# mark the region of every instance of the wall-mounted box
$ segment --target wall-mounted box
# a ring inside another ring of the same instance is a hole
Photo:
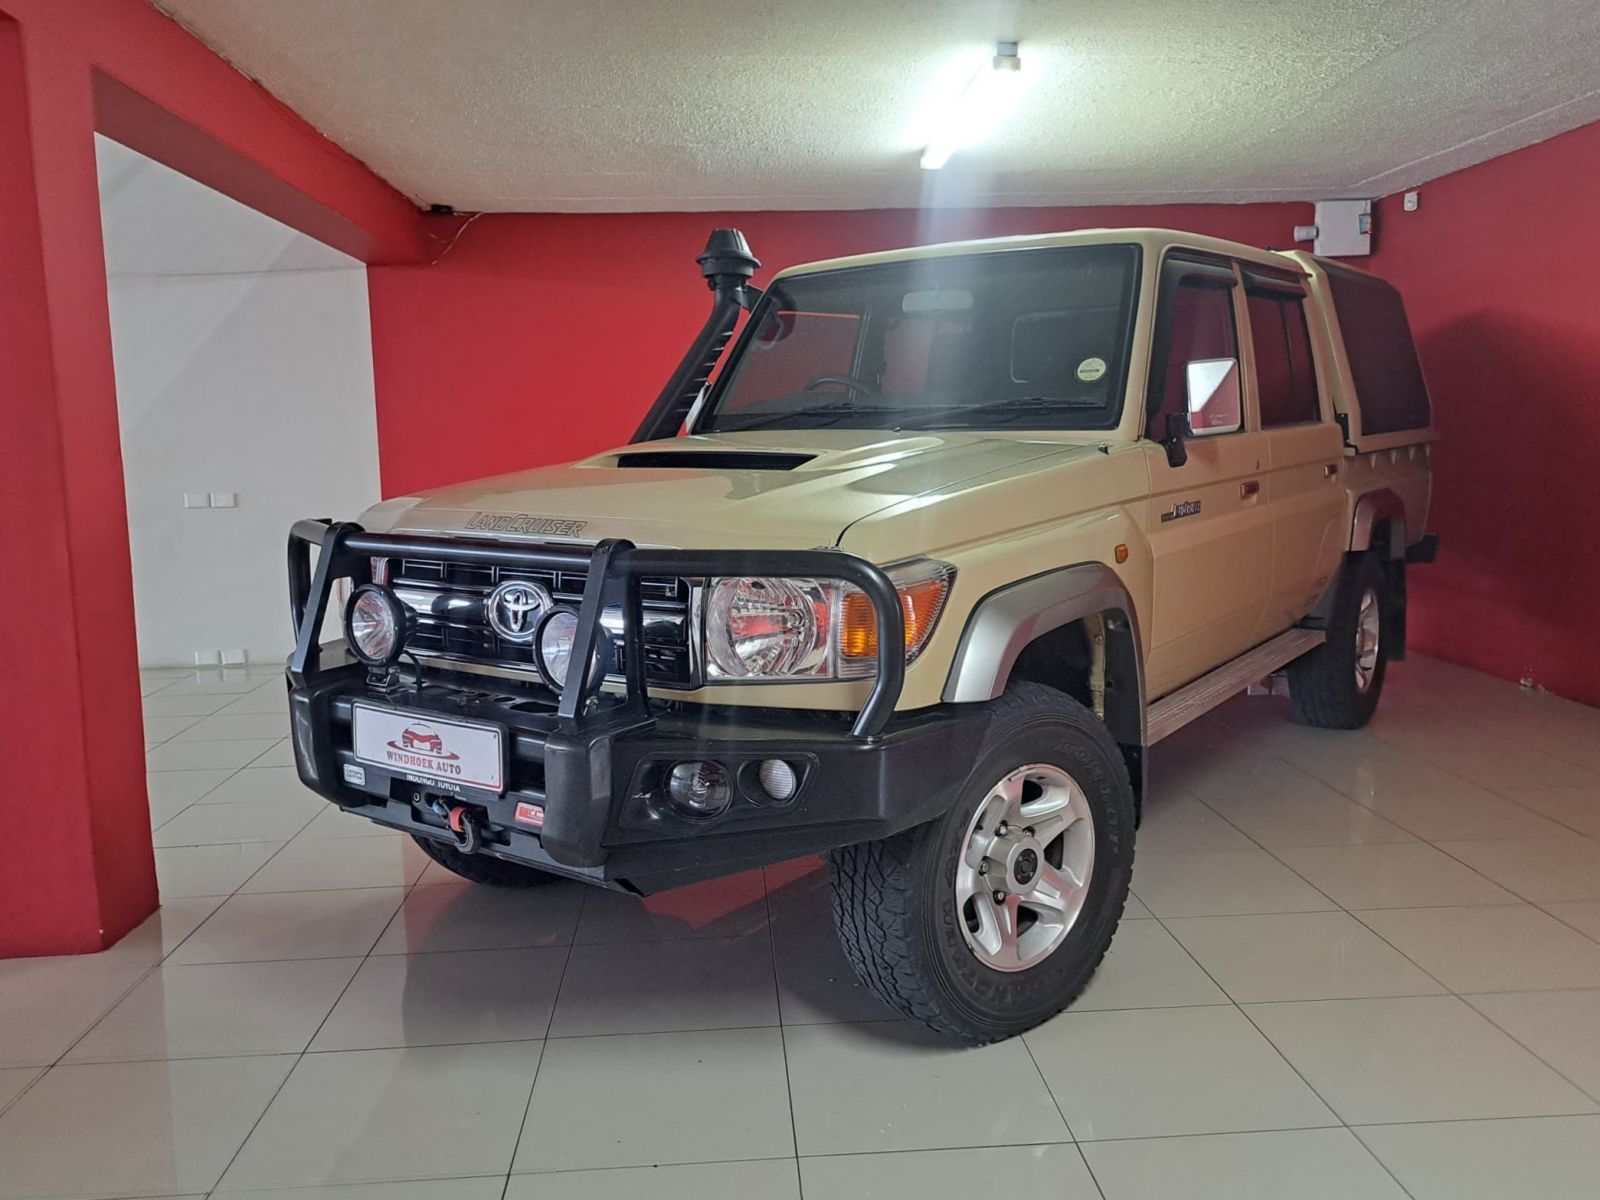
[[[1333,257],[1370,255],[1371,251],[1372,205],[1371,200],[1333,200],[1315,202],[1315,221],[1317,232],[1313,247],[1315,254]]]

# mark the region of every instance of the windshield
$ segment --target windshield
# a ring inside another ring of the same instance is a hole
[[[928,258],[779,279],[763,298],[694,426],[699,433],[763,429],[859,428],[1100,430],[1115,427],[1120,416],[1138,270],[1138,248],[1130,245],[1101,245]]]

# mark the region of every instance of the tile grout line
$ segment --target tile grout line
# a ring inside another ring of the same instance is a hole
[[[1162,918],[1154,916],[1167,934],[1229,1000],[1233,1007],[1249,1024],[1263,1041],[1272,1048],[1279,1058],[1296,1076],[1308,1090],[1340,1125],[1344,1129],[1354,1135],[1347,1120],[1313,1085],[1282,1049],[1260,1027],[1245,1009],[1166,925]],[[1393,1173],[1368,1149],[1368,1153],[1390,1177],[1394,1178]],[[1408,1197],[1412,1194],[1395,1179],[1395,1183]]]
[[[248,1143],[289,1082],[304,1061],[310,1046],[330,1018],[334,1009],[343,998],[366,962],[371,956],[371,950],[387,928],[388,923],[386,922],[383,930],[379,930],[365,954],[361,956],[361,961],[357,966],[333,1003],[318,1024],[317,1028],[307,1040],[305,1046],[298,1052],[294,1054],[294,1060],[271,1096],[233,1152],[228,1161],[211,1186],[207,1193],[208,1196],[213,1195],[220,1187],[223,1180],[234,1165]],[[402,897],[396,911],[402,908],[409,893],[409,888]],[[268,864],[276,857],[276,853],[267,860]],[[263,863],[260,869],[264,869],[267,863]],[[239,894],[237,889],[233,895]],[[285,841],[284,846],[289,844]],[[253,872],[251,878],[255,877]],[[246,885],[242,883],[241,888]],[[216,965],[214,964],[202,964],[206,965]]]
[[[1040,1081],[1058,1114],[1074,1148],[1101,1200],[1106,1200],[1105,1193],[1092,1168],[1072,1126],[1061,1107],[1060,1102],[1038,1062],[1031,1045],[1027,1039],[1027,1033],[1032,1031],[1026,1031],[1016,1038],[1022,1043]]]
[[[1341,912],[1355,920],[1365,929],[1370,932],[1386,945],[1392,949],[1421,973],[1443,989],[1442,994],[1456,1000],[1467,1007],[1471,1012],[1475,1013],[1486,1020],[1498,1030],[1510,1038],[1520,1047],[1527,1051],[1532,1057],[1550,1070],[1570,1086],[1587,1098],[1600,1102],[1600,1098],[1593,1095],[1586,1089],[1580,1086],[1573,1080],[1527,1046],[1508,1031],[1503,1029],[1499,1024],[1478,1009],[1468,1001],[1464,997],[1463,993],[1458,992],[1425,968],[1402,949],[1394,944],[1378,930],[1374,928],[1360,917],[1360,912],[1387,911],[1399,911],[1395,909],[1361,909],[1353,910],[1345,908],[1341,903],[1337,911]],[[1303,880],[1315,890],[1321,891],[1308,879],[1307,879],[1289,863],[1285,862],[1269,847],[1261,846],[1260,848],[1264,850],[1275,860],[1279,862],[1287,869]],[[1153,918],[1157,920],[1174,940],[1185,950],[1201,969],[1202,971],[1206,970],[1182,942],[1171,930],[1167,928],[1163,919],[1155,914],[1151,909]],[[1249,1013],[1244,1011],[1243,1005],[1234,1000],[1235,1007],[1238,1007],[1242,1013],[1270,1044],[1273,1044],[1275,1050],[1278,1049],[1275,1043],[1272,1043],[1270,1038],[1261,1030],[1251,1017]],[[1420,907],[1435,908],[1470,908],[1493,907],[1511,907],[1507,905],[1502,904],[1500,905],[1444,905],[1422,906]],[[1349,997],[1331,998],[1320,1002],[1331,1003],[1354,999],[1404,999],[1409,997],[1383,997]],[[1427,845],[1445,855],[1455,861],[1460,862],[1455,856],[1435,845],[1429,840],[1418,835],[1413,835],[1418,837],[1422,844]],[[1516,896],[1524,904],[1538,908],[1532,902],[1507,888],[1505,890]],[[1334,1111],[1328,1101],[1317,1092],[1315,1088],[1310,1088],[1320,1101],[1329,1107],[1330,1111]],[[1213,977],[1213,982],[1222,990],[1224,995],[1228,995],[1231,1001],[1233,999],[1230,993]],[[1387,843],[1335,843],[1332,845],[1379,845]],[[1284,1056],[1282,1051],[1278,1050],[1280,1055],[1288,1065],[1295,1069],[1297,1074],[1299,1074],[1298,1069]],[[1486,876],[1482,876],[1492,885],[1498,887],[1502,886]],[[1211,807],[1204,799],[1196,796],[1197,800],[1208,808]],[[1465,863],[1460,863],[1481,876],[1482,872],[1477,872],[1476,869]],[[1565,989],[1532,989],[1537,992],[1556,990],[1567,990]],[[1338,904],[1339,903],[1330,896],[1325,897],[1332,903]],[[1301,1077],[1308,1087],[1311,1087],[1309,1080],[1305,1080],[1303,1074]],[[1224,815],[1219,812],[1216,814],[1224,820],[1227,820]],[[1283,1001],[1280,1003],[1298,1003],[1302,1001]],[[1273,914],[1256,914],[1259,915],[1275,915]],[[1292,915],[1290,914],[1275,914],[1278,915]],[[1245,833],[1246,838],[1251,835]],[[1346,1128],[1350,1127],[1346,1121]],[[1340,1120],[1345,1120],[1340,1115]],[[1209,970],[1207,973],[1208,977],[1210,976]],[[1295,766],[1291,763],[1287,765]],[[1336,1111],[1335,1116],[1339,1116]],[[1395,1183],[1399,1183],[1398,1178]],[[1239,832],[1244,833],[1243,829]]]
[[[771,965],[775,1007],[778,1024],[780,1049],[784,1066],[786,1097],[790,1118],[793,1155],[798,1200],[804,1200],[804,1187],[798,1148],[798,1133],[787,1044],[787,1037],[783,1017],[782,988],[778,973],[776,941],[773,925],[771,898],[771,884],[765,864],[760,870],[763,891],[762,902],[766,920],[766,941]],[[831,869],[825,861],[822,870],[829,873],[831,887]]]
[[[1433,846],[1440,853],[1484,879],[1490,884],[1503,890],[1524,904],[1540,909],[1540,903],[1520,892],[1510,885],[1496,881],[1478,868],[1460,858],[1455,854],[1441,846]],[[1581,902],[1580,901],[1555,899],[1544,901],[1548,903]],[[1529,839],[1506,839],[1507,842],[1518,841],[1525,842]]]
[[[1340,1127],[1352,1137],[1385,1174],[1389,1176],[1405,1195],[1415,1200],[1412,1192],[1404,1186],[1394,1173],[1355,1132],[1350,1123],[1313,1085],[1280,1047],[1266,1033],[1243,1006],[1235,1004],[1241,1014],[1264,1041],[1273,1047],[1282,1060],[1340,1123]]]
[[[231,893],[224,897],[220,903],[194,928],[169,950],[164,951],[160,957],[153,963],[96,1018],[78,1037],[73,1040],[51,1064],[24,1089],[24,1094],[29,1091],[57,1067],[65,1065],[64,1060],[78,1044],[91,1035],[133,992],[159,971],[182,946],[197,934],[202,927],[215,917],[233,896],[238,895],[240,890],[249,879],[255,877],[253,873]],[[222,1174],[225,1175],[262,1118],[304,1056],[304,1050],[293,1056],[295,1060],[263,1109],[231,1157]],[[80,1065],[109,1065],[113,1063],[140,1062],[151,1062],[193,1061],[199,1058],[230,1057],[288,1057],[288,1055],[274,1054],[275,1055],[211,1056],[197,1056],[181,1059],[129,1059],[101,1060],[96,1063],[84,1063]],[[218,788],[246,768],[240,767],[217,784]],[[264,868],[266,864],[276,857],[277,851],[260,865]],[[158,908],[154,915],[158,916],[163,903],[158,894]],[[210,1195],[216,1184],[207,1189],[206,1195]],[[285,841],[279,848],[279,852],[289,843]],[[216,1183],[220,1183],[222,1175],[219,1175]],[[213,964],[193,964],[197,965],[215,965]],[[22,1098],[20,1094],[16,1099]]]
[[[508,1161],[505,1181],[502,1187],[502,1200],[509,1191],[510,1183],[515,1171],[516,1158],[526,1130],[538,1077],[542,1070],[549,1050],[550,1032],[566,984],[572,956],[576,945],[576,937],[583,911],[587,906],[589,896],[585,894],[575,916],[572,931],[572,939],[567,942],[561,973],[546,1024],[539,1055],[530,1085],[522,1116]]]
[[[1525,1042],[1513,1032],[1503,1026],[1492,1016],[1480,1009],[1462,994],[1456,996],[1475,1014],[1490,1024],[1562,1080],[1600,1109],[1600,1088],[1593,1091],[1579,1083]],[[1547,989],[1546,991],[1576,990],[1587,991],[1596,989]],[[1544,992],[1533,992],[1524,994],[1544,994]]]

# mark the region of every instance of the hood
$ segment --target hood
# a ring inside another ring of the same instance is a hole
[[[383,502],[363,516],[363,525],[376,532],[460,533],[548,541],[626,538],[638,544],[687,548],[805,548],[836,545],[848,526],[874,513],[973,479],[1011,472],[1040,459],[1093,453],[1088,447],[973,432],[895,434],[881,430],[813,430],[690,436],[628,446],[585,460],[461,484],[432,493]]]

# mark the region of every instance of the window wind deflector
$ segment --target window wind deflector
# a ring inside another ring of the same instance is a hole
[[[615,466],[622,469],[683,469],[791,471],[815,458],[812,454],[711,450],[658,450],[630,452],[619,454]]]
[[[1272,294],[1293,297],[1303,297],[1306,292],[1306,277],[1301,275],[1283,274],[1268,271],[1251,266],[1243,267],[1246,292],[1252,294]]]

